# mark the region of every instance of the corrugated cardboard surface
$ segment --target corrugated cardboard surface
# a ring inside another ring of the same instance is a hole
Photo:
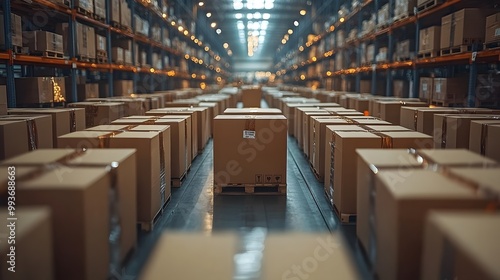
[[[244,116],[240,115],[223,115],[215,117],[214,140],[214,185],[242,184],[248,184],[252,185],[261,184],[286,184],[287,144],[286,145],[287,138],[286,119],[284,116],[270,115],[266,116],[262,115]]]
[[[7,97],[6,86],[2,85],[0,85],[0,115],[6,115],[7,113]]]

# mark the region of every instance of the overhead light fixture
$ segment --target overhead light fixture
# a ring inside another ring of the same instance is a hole
[[[240,13],[236,13],[238,14],[235,14],[235,18],[238,19],[240,19],[244,16]]]
[[[193,35],[189,38],[192,40],[196,39],[195,38],[195,36]]]
[[[341,17],[339,21],[342,23],[345,21],[344,17]]]
[[[197,4],[201,7],[204,6],[204,2],[201,1]]]
[[[215,22],[213,22],[209,25],[213,28],[215,28],[217,25],[217,23]]]
[[[197,44],[199,41],[198,39],[195,39],[194,42],[195,43]]]
[[[186,36],[190,35],[189,34],[188,30],[184,30],[183,34]]]
[[[224,49],[227,49],[229,47],[228,43],[224,43],[223,45]]]
[[[302,16],[306,15],[307,11],[306,13],[306,10],[302,9],[302,11],[301,9],[299,13],[301,14],[299,15],[303,15]]]
[[[289,35],[293,34],[293,30],[292,29],[288,29],[288,34],[291,34]]]
[[[217,30],[216,28],[216,33],[219,34],[221,34],[221,30],[219,27]]]
[[[294,21],[294,26],[297,26],[295,27],[299,26],[299,22],[298,21]]]
[[[212,16],[212,13],[208,12],[207,14],[206,12],[206,17],[209,18]]]
[[[184,32],[184,27],[183,26],[179,26],[178,29],[178,31],[182,32],[183,30]]]
[[[270,19],[270,14],[268,13],[264,13],[262,16],[263,19],[266,20]]]
[[[287,41],[284,39],[282,39],[281,42],[283,45],[286,44]]]
[[[253,14],[249,13],[248,13],[246,17],[248,17],[246,18],[250,20],[253,19]]]
[[[209,51],[209,47],[207,46],[206,45],[204,49],[207,53]]]
[[[243,4],[241,0],[237,1],[239,0],[235,0],[233,3],[233,8],[236,10],[241,10],[243,8]]]

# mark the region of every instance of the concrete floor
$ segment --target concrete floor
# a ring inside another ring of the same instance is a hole
[[[337,217],[332,210],[325,196],[322,183],[318,182],[311,170],[308,162],[299,148],[294,138],[288,137],[287,178],[287,195],[276,196],[270,195],[213,195],[213,156],[212,139],[208,144],[203,153],[199,154],[192,164],[191,170],[180,188],[173,189],[171,200],[162,216],[158,221],[153,231],[148,233],[140,233],[137,248],[130,258],[124,270],[124,280],[136,279],[161,233],[166,230],[171,230],[195,232],[212,232],[227,230],[237,230],[243,228],[264,227],[271,231],[329,232],[340,231],[348,242],[363,278],[370,279],[368,268],[358,245],[355,232],[355,225],[341,225]]]

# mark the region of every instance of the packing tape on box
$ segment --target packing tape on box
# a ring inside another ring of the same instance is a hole
[[[442,118],[440,141],[441,145],[440,147],[445,150],[447,142],[446,136],[447,134],[447,117],[457,115],[455,114],[453,115],[447,115]],[[486,116],[479,119],[477,120],[500,120],[500,116],[496,116],[492,115],[493,116]],[[480,111],[476,111],[472,110],[472,111],[465,110],[461,109],[463,110],[459,110],[459,114],[463,112],[465,112],[469,114],[481,113]]]
[[[119,163],[113,161],[108,164],[83,164],[73,165],[69,163],[72,160],[85,154],[86,149],[78,150],[75,149],[75,151],[54,162],[42,165],[36,169],[22,176],[17,177],[18,182],[31,180],[41,176],[46,173],[64,167],[101,167],[105,168],[110,176],[110,188],[108,193],[109,203],[109,224],[110,228],[108,237],[109,251],[109,271],[108,271],[110,279],[120,279],[121,275],[120,255],[121,251],[120,243],[121,233],[121,221],[119,213],[120,212],[119,208],[120,204],[119,197],[119,192],[117,171],[119,167]],[[31,164],[15,164],[18,166],[34,166]]]

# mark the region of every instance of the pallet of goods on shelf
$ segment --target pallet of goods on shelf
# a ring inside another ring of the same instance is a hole
[[[485,42],[484,47],[486,49],[493,49],[500,48],[500,13],[496,13],[492,15],[491,15],[486,18]]]
[[[386,47],[382,47],[378,49],[380,50],[379,51],[375,58],[376,61],[379,62],[385,62],[389,60],[388,53],[388,48]]]
[[[417,3],[417,11],[420,13],[433,8],[438,5],[442,4],[445,1],[443,0],[418,0]]]
[[[94,9],[94,1],[92,0],[74,0],[74,7],[78,13],[80,13],[89,17],[93,17]]]
[[[109,10],[110,16],[110,22],[112,27],[119,28],[120,26],[120,0],[109,0],[109,4],[110,12]]]
[[[441,26],[434,26],[420,30],[419,37],[419,49],[418,58],[432,58],[436,57],[440,55],[440,50]]]
[[[485,74],[478,74],[476,84],[476,92],[475,96],[476,102],[476,106],[483,107],[496,108],[500,108],[500,95],[498,94],[500,91],[500,75],[495,72]]]
[[[95,38],[96,46],[96,57],[97,63],[108,63],[107,46],[106,37],[98,34],[96,34],[96,40]]]
[[[394,13],[393,22],[397,22],[398,21],[403,20],[414,14],[414,10],[417,6],[417,0],[396,0],[395,3]]]
[[[128,1],[126,0],[119,0],[120,4],[120,28],[131,32],[132,31],[131,26],[131,16],[132,16],[130,7],[128,5]]]
[[[76,29],[75,40],[74,42],[70,42],[71,39],[69,35],[69,23],[60,23],[56,25],[56,29],[61,35],[62,33],[64,54],[68,57],[70,54],[69,47],[71,43],[76,44],[75,52],[75,57],[81,61],[90,62],[95,62],[96,56],[96,39],[95,28],[76,22]]]
[[[101,22],[105,22],[106,20],[106,1],[104,0],[93,0],[94,2],[94,19],[95,19]]]
[[[15,78],[16,96],[17,104],[41,106],[44,104],[54,105],[52,104],[57,103],[66,102],[65,83],[64,77],[27,77],[23,78]]]
[[[52,32],[44,31],[23,31],[22,33],[23,39],[23,45],[29,48],[29,53],[33,55],[37,55],[45,57],[58,58],[63,58],[63,39],[61,35]]]
[[[390,24],[389,11],[389,5],[388,3],[384,5],[378,10],[378,20],[377,27],[380,29],[382,29],[386,27]]]
[[[394,61],[409,61],[414,59],[415,55],[415,43],[413,39],[408,39],[406,40],[401,40],[396,43],[396,49],[394,55]]]
[[[77,94],[77,100],[72,100],[72,95],[68,94],[67,95],[67,101],[70,102],[74,102],[83,101],[89,98],[95,98],[99,97],[99,84],[97,83],[87,82],[85,78],[76,78]],[[71,92],[72,78],[70,77],[65,77],[66,92],[69,93]]]
[[[123,48],[119,47],[112,47],[111,56],[112,62],[118,64],[122,64],[124,63],[124,59]]]
[[[486,22],[486,15],[488,11],[484,9],[474,8],[466,8],[441,18],[441,34],[440,45],[441,51],[440,56],[449,55],[471,51],[475,48],[478,49],[482,48],[485,38],[485,28],[476,28],[479,26],[485,26]]]
[[[468,79],[465,77],[458,77],[456,78],[434,78],[433,84],[432,101],[433,104],[447,107],[448,106],[462,106],[466,105],[467,92],[468,86]]]
[[[16,53],[23,53],[23,43],[22,24],[21,17],[15,14],[11,13],[11,36],[12,50]],[[5,40],[5,29],[3,24],[4,20],[3,12],[1,12],[0,15],[1,28],[0,29],[0,48],[4,50],[6,49]]]

